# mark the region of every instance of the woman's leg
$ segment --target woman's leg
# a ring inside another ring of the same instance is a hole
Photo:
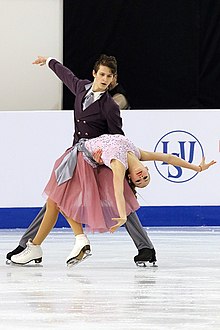
[[[49,199],[48,200],[46,204],[46,211],[38,231],[36,235],[33,240],[34,241],[29,240],[26,245],[28,246],[19,254],[11,256],[11,260],[13,263],[20,264],[26,264],[32,261],[35,261],[35,263],[39,263],[42,261],[42,257],[43,253],[40,245],[47,236],[54,226],[57,220],[58,214],[59,214],[59,210],[57,207],[56,203]]]
[[[55,225],[56,224],[59,212],[59,210],[56,203],[50,199],[48,199],[46,205],[46,211],[44,215],[43,219],[37,233],[32,242],[35,245],[41,245],[41,244],[48,235]]]
[[[75,244],[71,252],[67,258],[66,261],[67,265],[70,266],[75,265],[86,258],[91,255],[91,252],[90,243],[86,235],[84,234],[82,224],[77,222],[74,220],[68,217],[66,217],[67,220],[75,235]]]
[[[69,224],[75,235],[76,236],[82,234],[84,234],[82,224],[77,222],[74,220],[64,215]]]

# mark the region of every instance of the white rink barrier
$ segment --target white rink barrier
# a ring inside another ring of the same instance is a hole
[[[196,164],[200,163],[203,153],[208,161],[215,159],[218,163],[206,172],[200,173],[178,168],[159,162],[147,162],[151,175],[151,183],[147,188],[138,190],[138,199],[141,206],[139,214],[144,225],[199,225],[220,225],[219,208],[220,200],[218,189],[220,182],[220,155],[219,151],[220,145],[219,127],[220,119],[220,110],[131,110],[122,112],[124,132],[137,146],[144,150],[166,152],[175,154]],[[72,144],[73,126],[72,111],[0,111],[0,159],[1,163],[0,180],[0,228],[21,227],[26,220],[20,220],[19,211],[23,212],[21,218],[24,219],[24,210],[35,212],[46,202],[41,194],[48,179],[55,160]],[[14,211],[18,220],[14,221]],[[27,222],[31,221],[30,217]]]

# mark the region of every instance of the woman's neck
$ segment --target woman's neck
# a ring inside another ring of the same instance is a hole
[[[135,153],[129,152],[127,153],[128,167],[129,172],[134,169],[138,167],[140,167],[140,164],[142,167],[142,164],[139,160],[134,154]]]

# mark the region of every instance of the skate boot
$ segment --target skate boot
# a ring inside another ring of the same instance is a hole
[[[16,255],[22,252],[25,248],[20,245],[18,245],[14,250],[7,253],[6,257],[7,261],[6,259],[6,264],[10,264],[11,262],[11,257],[14,255]]]
[[[43,253],[40,245],[35,245],[31,242],[30,238],[26,244],[27,246],[21,253],[14,255],[11,256],[11,261],[15,264],[25,265],[26,264],[32,261],[35,261],[35,263],[41,263],[42,261],[42,257]]]
[[[91,255],[90,243],[86,235],[85,234],[81,234],[76,236],[75,244],[69,256],[67,257],[66,262],[67,266],[70,267],[76,265],[80,262],[84,260]]]
[[[156,254],[155,249],[143,248],[144,249],[140,249],[138,255],[137,255],[134,257],[134,261],[138,267],[145,267],[147,266],[147,262],[154,264],[151,266],[156,267],[158,266],[155,264],[157,260],[156,259]]]

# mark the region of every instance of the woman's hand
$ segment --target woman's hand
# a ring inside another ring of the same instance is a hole
[[[127,221],[127,217],[125,218],[112,218],[113,221],[117,221],[118,223],[110,228],[109,230],[112,234],[113,233]]]
[[[207,163],[205,163],[205,157],[202,157],[202,160],[199,166],[199,172],[206,170],[211,166],[217,163],[215,162],[217,161],[212,160],[211,162]]]
[[[101,157],[102,157],[102,149],[99,149],[95,150],[95,151],[92,156],[93,158],[99,165],[103,165],[104,163]]]
[[[34,64],[40,64],[38,65],[42,66],[46,64],[47,57],[39,56],[38,57],[34,62],[31,63]]]

